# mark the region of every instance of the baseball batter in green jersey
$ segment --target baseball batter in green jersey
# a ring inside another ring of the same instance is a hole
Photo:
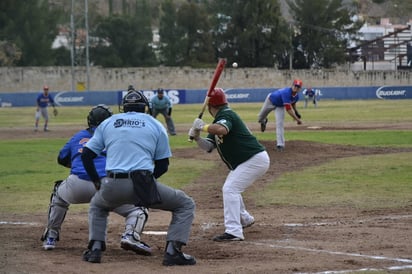
[[[240,241],[244,240],[243,229],[254,224],[254,217],[247,211],[241,194],[269,169],[270,160],[265,148],[250,131],[238,115],[229,106],[224,91],[220,88],[216,88],[209,93],[208,110],[214,120],[212,124],[205,124],[203,120],[196,118],[192,127],[189,131],[189,136],[196,141],[199,147],[208,152],[216,148],[221,158],[230,170],[222,188],[223,195],[225,232],[213,238],[214,241]],[[201,131],[208,133],[207,137],[203,138],[199,136]]]

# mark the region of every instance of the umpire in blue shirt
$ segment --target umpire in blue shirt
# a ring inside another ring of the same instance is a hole
[[[160,88],[157,91],[157,92],[156,96],[153,96],[150,103],[151,105],[152,116],[156,118],[159,113],[163,115],[165,119],[168,131],[170,135],[176,135],[174,124],[174,123],[171,117],[172,109],[172,104],[169,98],[169,97],[164,95],[164,90]]]
[[[172,215],[166,238],[167,242],[163,259],[163,265],[194,265],[196,262],[195,258],[182,252],[182,246],[188,243],[195,211],[195,204],[192,198],[180,190],[172,188],[157,181],[160,176],[167,172],[169,164],[169,158],[172,156],[167,133],[163,125],[148,113],[150,103],[141,91],[131,89],[124,97],[122,105],[124,113],[115,114],[104,121],[97,127],[93,136],[85,146],[81,157],[85,168],[95,186],[98,190],[91,200],[89,211],[89,246],[83,256],[83,260],[93,263],[100,263],[102,251],[106,248],[107,219],[110,211],[123,204],[130,204],[169,211]],[[107,153],[106,170],[108,177],[99,178],[94,165],[93,159],[105,149]]]

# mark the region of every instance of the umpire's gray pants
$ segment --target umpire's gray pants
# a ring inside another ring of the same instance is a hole
[[[133,183],[130,178],[120,179],[116,178],[114,179],[106,177],[102,179],[101,189],[94,195],[91,201],[89,211],[89,240],[106,242],[107,220],[110,211],[123,204],[134,204],[138,199],[134,192]],[[194,218],[195,206],[193,199],[180,190],[172,188],[157,182],[157,187],[163,203],[151,206],[148,208],[160,209],[172,212],[172,218],[168,229],[166,241],[178,241],[185,244],[188,242],[191,230],[191,226]]]
[[[165,119],[167,127],[169,134],[175,135],[176,133],[174,123],[172,118],[168,114],[168,109],[152,109],[152,115],[155,119],[157,117],[159,113],[163,115]]]

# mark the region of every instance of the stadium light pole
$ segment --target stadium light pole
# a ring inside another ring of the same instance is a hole
[[[289,70],[292,70],[293,68],[293,39],[292,24],[290,21],[289,25],[290,39],[290,46],[289,63]]]
[[[76,0],[72,0],[71,7],[70,23],[71,29],[71,45],[70,49],[71,57],[71,74],[72,78],[71,85],[71,90],[72,92],[75,91],[75,68],[74,70],[75,64],[75,37],[74,18],[74,1]]]
[[[76,91],[76,84],[86,82],[85,90],[90,91],[90,83],[89,50],[89,37],[88,14],[88,0],[84,0],[84,9],[81,5],[76,5],[76,1],[80,0],[72,0],[71,5],[71,49],[71,68],[72,80],[71,87],[72,91]],[[83,66],[83,70],[82,68],[83,74],[81,78],[78,74],[80,73],[77,68],[79,66]],[[83,9],[84,13],[76,12]],[[78,32],[78,29],[84,30],[84,32]],[[80,26],[80,23],[85,25]],[[86,71],[84,74],[84,67]]]
[[[85,47],[86,53],[86,80],[86,90],[89,91],[90,89],[90,76],[89,57],[89,35],[88,16],[88,0],[85,0],[85,22],[86,40],[86,49]]]

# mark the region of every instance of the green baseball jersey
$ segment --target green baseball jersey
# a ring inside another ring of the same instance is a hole
[[[216,115],[213,123],[219,124],[227,128],[228,134],[223,136],[219,136],[211,134],[208,134],[207,139],[213,142],[218,151],[219,155],[231,171],[234,169],[240,164],[249,159],[256,154],[265,150],[264,146],[258,142],[256,138],[247,127],[238,115],[237,113],[227,106],[220,109]]]

